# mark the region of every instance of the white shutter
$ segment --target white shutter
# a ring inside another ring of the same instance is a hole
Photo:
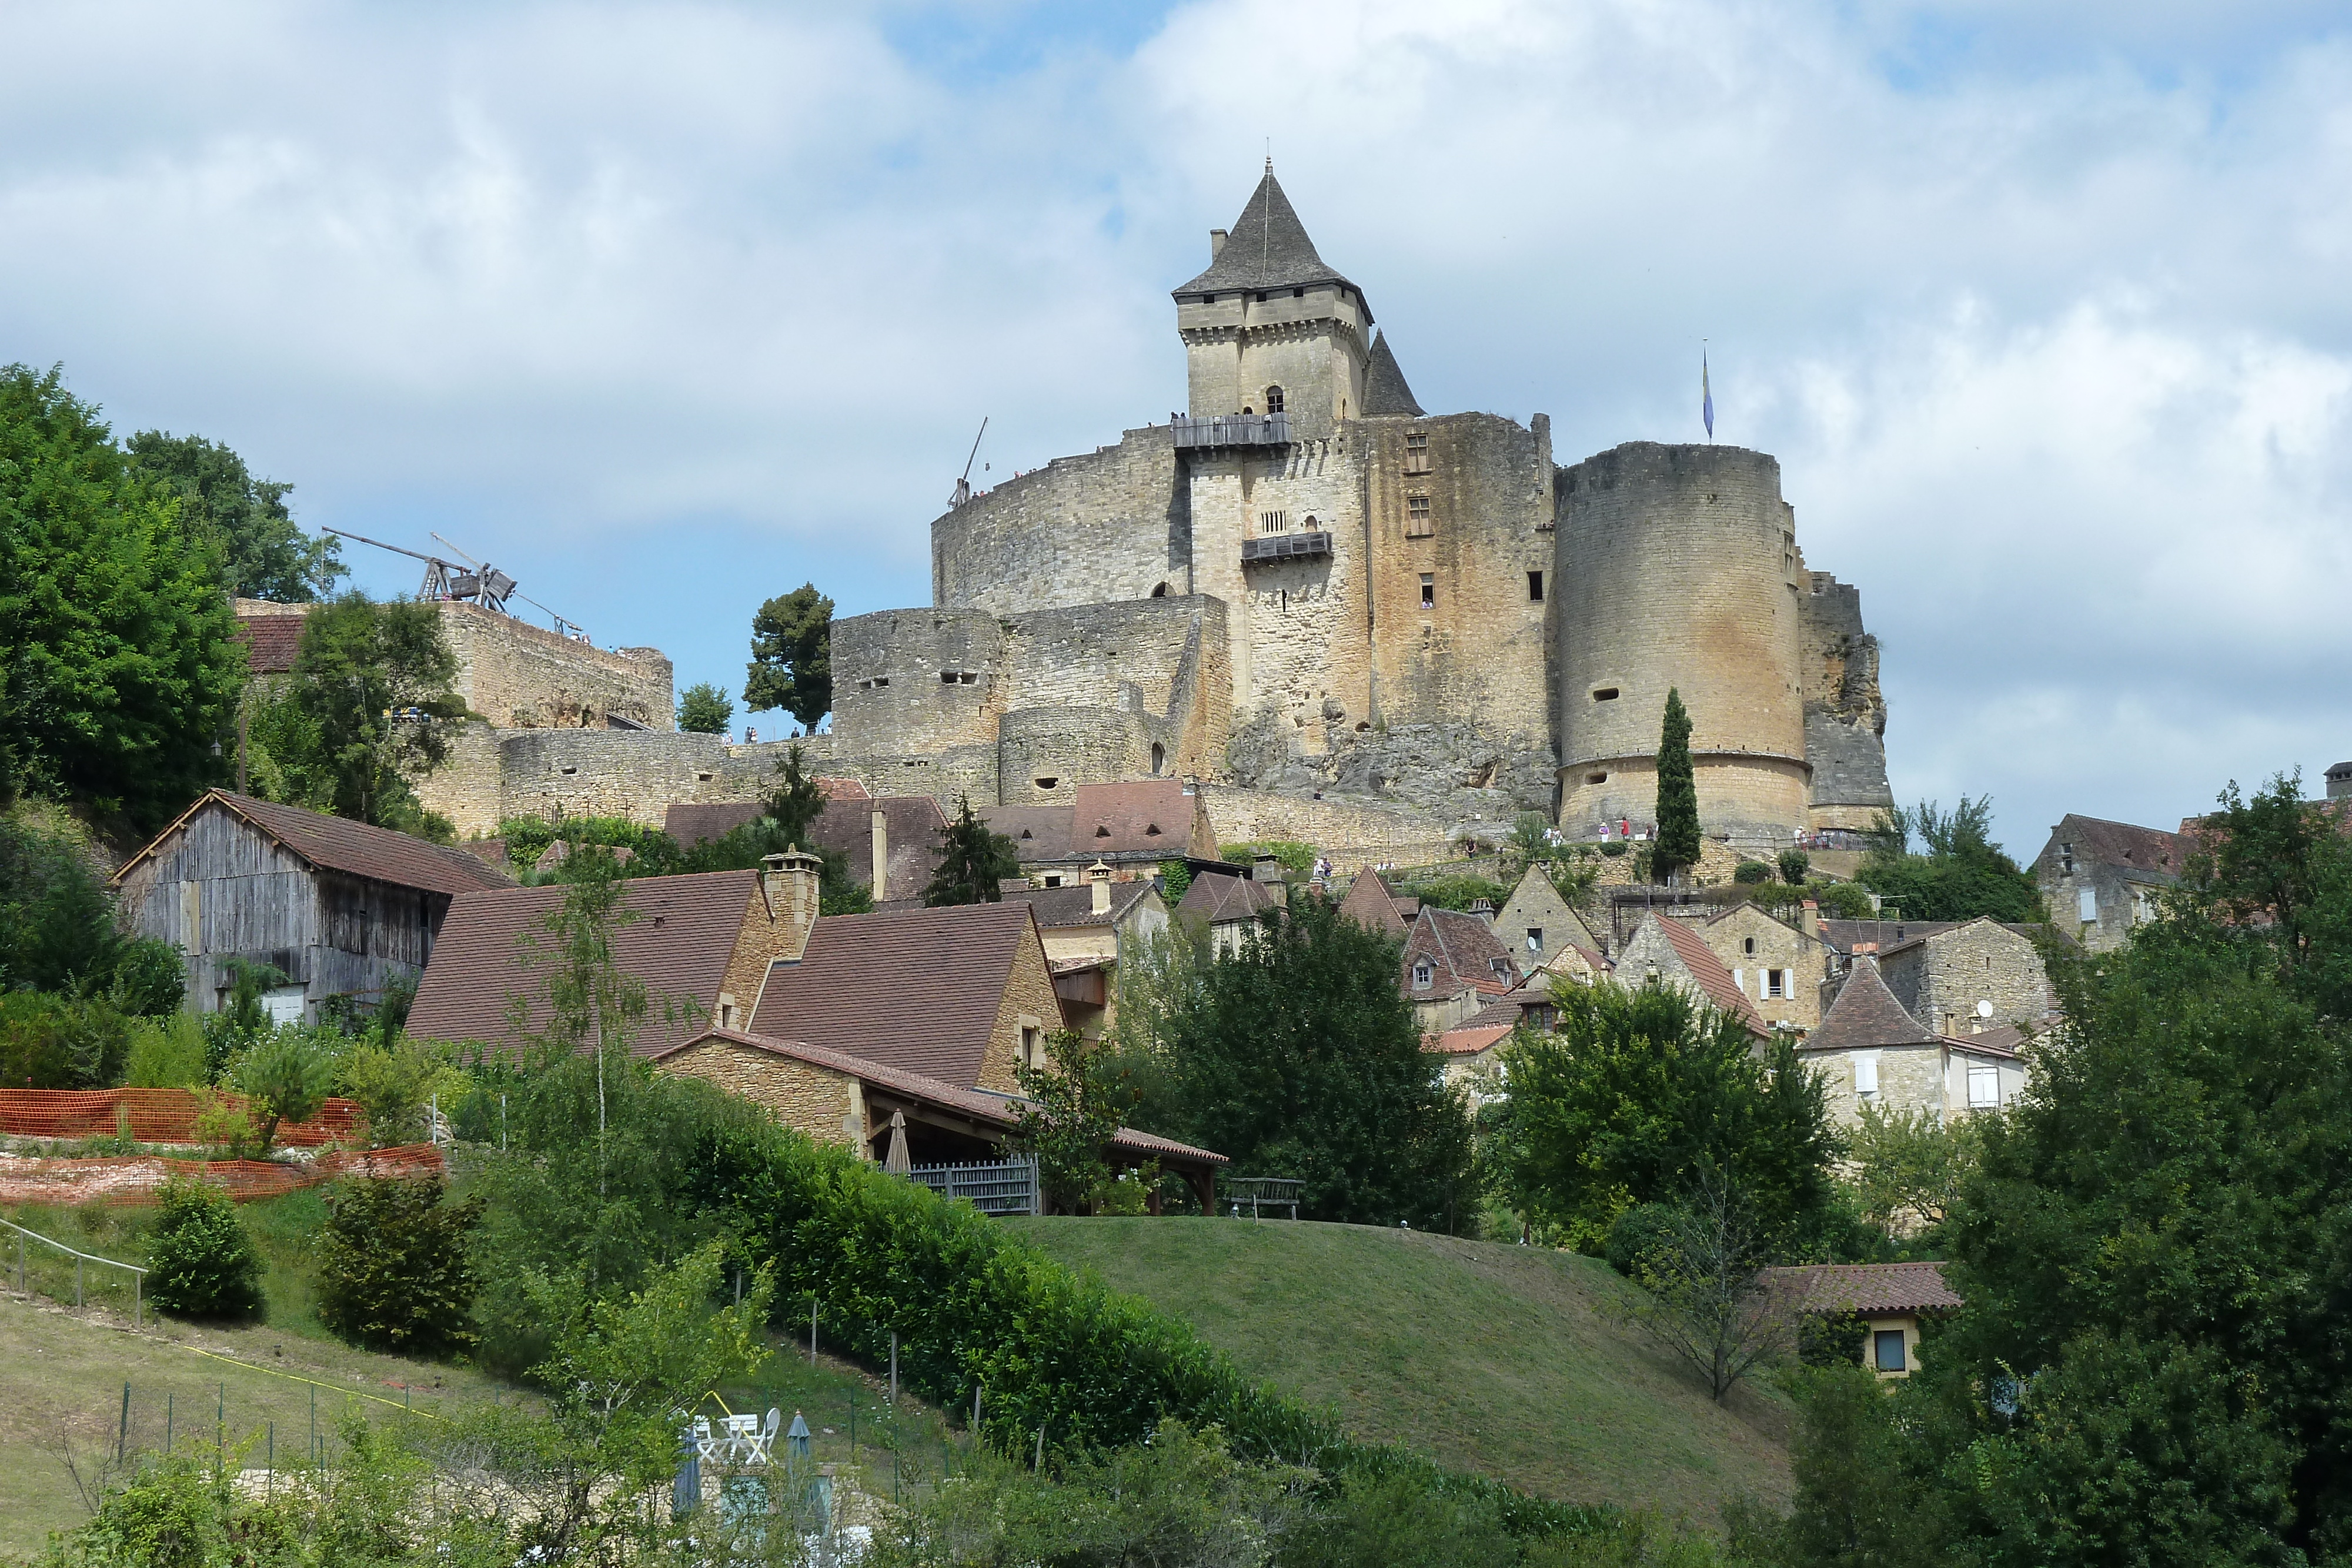
[[[2000,1102],[1998,1067],[1992,1064],[1971,1061],[1968,1067],[1968,1103],[1971,1109],[1996,1108]]]
[[[1878,1089],[1877,1059],[1874,1056],[1857,1056],[1853,1063],[1855,1090],[1858,1095],[1874,1095]]]
[[[2079,919],[2085,923],[2096,922],[2098,915],[2097,894],[2094,886],[2085,885],[2080,888],[2078,895],[2079,908]]]

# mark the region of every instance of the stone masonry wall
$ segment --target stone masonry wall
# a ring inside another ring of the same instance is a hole
[[[832,731],[849,748],[878,755],[919,754],[951,746],[994,746],[1000,715],[1022,700],[1007,691],[1006,623],[992,612],[976,611],[909,609],[834,621],[831,661],[835,688]]]
[[[1879,811],[1894,804],[1886,776],[1884,740],[1886,713],[1879,684],[1879,644],[1863,627],[1857,588],[1838,582],[1830,573],[1807,572],[1810,591],[1801,599],[1801,675],[1803,683],[1806,756],[1811,768],[1810,803],[1812,827],[1868,830]]]
[[[1010,1093],[1019,1091],[1014,1068],[1018,1059],[1022,1019],[1030,1019],[1048,1035],[1065,1028],[1064,1017],[1041,939],[1024,939],[1017,948],[996,1023],[984,1051],[975,1085],[981,1089]]]
[[[1454,854],[1447,825],[1430,817],[1345,800],[1321,800],[1203,783],[1201,797],[1220,844],[1278,840],[1311,843],[1329,854],[1339,873],[1378,863],[1428,864],[1444,861]]]
[[[446,600],[437,603],[444,635],[459,665],[456,686],[470,708],[501,727],[604,727],[611,714],[648,729],[670,731],[675,726],[672,664],[656,649],[605,651],[467,602]]]
[[[1069,605],[1149,598],[1161,583],[1170,596],[1193,592],[1185,570],[1191,555],[1187,498],[1169,427],[1127,430],[1117,445],[1053,461],[1045,467],[1003,482],[939,517],[932,525],[933,604],[943,609],[978,609],[1006,615],[1045,605]]]
[[[1931,1031],[1968,1032],[1979,1000],[1990,1001],[1994,1009],[1986,1026],[2040,1023],[2052,1010],[2050,986],[2045,967],[2031,941],[1996,923],[1979,920],[1928,937],[1919,945],[1886,956],[1880,967],[1888,988],[1909,1012]]]
[[[660,1061],[660,1071],[700,1078],[769,1109],[782,1124],[822,1145],[863,1143],[863,1130],[855,1137],[845,1127],[845,1118],[856,1115],[856,1082],[846,1076],[798,1060],[773,1055],[749,1046],[716,1040],[695,1045]]]

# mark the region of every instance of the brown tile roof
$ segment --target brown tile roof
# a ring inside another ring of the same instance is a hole
[[[1065,860],[1070,858],[1075,808],[1067,804],[978,807],[976,813],[995,831],[1013,841],[1021,862]]]
[[[683,849],[702,841],[717,840],[763,815],[766,807],[760,800],[703,803],[671,803],[665,811],[664,831]]]
[[[887,833],[887,889],[877,897],[920,896],[943,857],[940,835],[948,821],[935,798],[927,795],[847,799],[827,802],[809,831],[816,847],[830,858],[841,860],[860,885],[872,886],[872,814],[878,810],[884,815]]]
[[[1070,841],[1072,854],[1145,854],[1215,859],[1219,853],[1213,839],[1204,837],[1198,800],[1178,779],[1080,785],[1076,787]]]
[[[871,798],[865,785],[856,779],[824,776],[819,776],[814,780],[828,800],[866,800]]]
[[[1510,953],[1482,918],[1464,913],[1430,906],[1421,910],[1409,932],[1403,955],[1402,983],[1407,996],[1453,990],[1466,984],[1489,996],[1500,996],[1519,983]],[[1425,957],[1434,965],[1433,986],[1419,988],[1413,985],[1412,971],[1416,963]],[[1500,973],[1494,967],[1497,959],[1503,964]]]
[[[1024,1102],[1018,1098],[977,1091],[864,1058],[805,1042],[714,1027],[654,1054],[656,1061],[708,1040],[721,1040],[816,1065],[917,1101],[929,1103],[978,1121],[1010,1129]],[[1191,1162],[1218,1165],[1231,1164],[1227,1156],[1122,1126],[1109,1141],[1110,1146],[1130,1153],[1177,1156]]]
[[[631,879],[622,884],[622,908],[635,916],[613,931],[614,956],[622,970],[647,987],[651,1009],[632,1046],[636,1055],[649,1055],[698,1030],[714,1012],[724,976],[756,893],[759,873],[747,870]],[[546,1028],[545,968],[524,966],[520,941],[526,934],[543,945],[550,939],[542,922],[564,900],[566,886],[549,885],[469,894],[454,900],[409,1014],[408,1033],[422,1040],[510,1044],[509,998],[519,994],[530,997],[525,1032]]]
[[[1728,969],[1687,921],[1652,914],[1647,919],[1654,923],[1699,989],[1713,1005],[1739,1018],[1751,1032],[1762,1037],[1769,1034],[1769,1027],[1751,1001],[1743,994]]]
[[[115,874],[117,879],[165,843],[201,810],[221,809],[240,818],[315,867],[404,887],[453,894],[484,889],[511,887],[512,880],[463,848],[436,845],[405,833],[223,790],[211,790],[203,795],[153,841],[124,862]]]
[[[1765,1270],[1765,1273],[1778,1287],[1794,1291],[1802,1311],[1869,1314],[1948,1311],[1961,1307],[1965,1302],[1945,1281],[1940,1262],[1904,1262],[1874,1264],[1818,1265]]]
[[[247,646],[249,672],[255,674],[289,673],[292,669],[307,618],[304,614],[237,615],[234,631],[235,638]]]
[[[1067,884],[1059,887],[1010,889],[1003,893],[1004,903],[1025,903],[1034,911],[1041,928],[1066,928],[1109,925],[1126,917],[1130,910],[1154,891],[1154,884],[1146,880],[1109,883],[1110,904],[1108,912],[1097,915],[1092,908],[1093,890],[1089,883]]]
[[[2003,1026],[1979,1032],[1941,1037],[1956,1051],[1978,1052],[2011,1060],[2019,1059],[2022,1046],[2029,1037],[2016,1026]]]
[[[1274,885],[1256,882],[1248,876],[1203,873],[1193,877],[1177,908],[1180,915],[1195,917],[1213,925],[1254,919],[1278,901]]]
[[[1406,922],[1392,894],[1376,872],[1366,870],[1359,872],[1339,906],[1339,913],[1373,929],[1402,939],[1406,935]]]
[[[772,965],[751,1021],[754,1033],[793,1039],[969,1088],[975,1082],[1022,944],[1043,944],[1030,905],[1002,903],[820,917],[799,963]]]
[[[2070,844],[2075,862],[2129,868],[2168,881],[2179,877],[2185,848],[2178,832],[2071,814],[2053,828],[2050,853],[2054,854],[2061,844]]]
[[[1917,1022],[1902,1006],[1883,981],[1875,959],[1864,954],[1853,960],[1853,968],[1821,1021],[1802,1043],[1807,1051],[1865,1049],[1885,1046],[1934,1043],[1938,1038]]]

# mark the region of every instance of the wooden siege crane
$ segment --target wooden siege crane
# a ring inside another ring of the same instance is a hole
[[[416,597],[427,601],[448,600],[478,603],[487,609],[512,617],[506,601],[511,597],[548,613],[558,633],[574,641],[589,641],[584,628],[517,591],[518,582],[512,576],[484,561],[476,560],[436,532],[430,535],[460,557],[463,564],[382,541],[345,530],[325,527],[322,531],[425,562],[425,572]]]

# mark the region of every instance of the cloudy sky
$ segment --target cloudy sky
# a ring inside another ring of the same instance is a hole
[[[1709,343],[1721,438],[1777,454],[1810,563],[1856,583],[1885,649],[1891,771],[1905,800],[1990,792],[2010,847],[2029,857],[2064,810],[2169,824],[2236,779],[2352,758],[2352,23],[2341,5],[2101,0],[1858,5],[1694,0],[1203,0],[1192,4],[745,5],[5,4],[0,24],[0,360],[58,364],[118,425],[209,434],[295,489],[298,517],[430,549],[429,529],[496,561],[602,643],[661,645],[687,681],[740,683],[750,615],[762,598],[812,579],[850,612],[928,601],[928,534],[983,414],[991,476],[1102,443],[1181,403],[1183,372],[1167,290],[1206,263],[1206,231],[1238,213],[1267,152],[1326,258],[1361,282],[1426,407],[1549,415],[1563,462],[1629,439],[1697,440],[1696,356]],[[413,589],[409,563],[352,547],[360,584],[383,594]]]

